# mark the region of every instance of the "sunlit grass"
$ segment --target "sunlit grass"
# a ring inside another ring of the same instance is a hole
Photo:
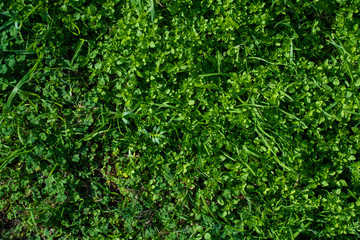
[[[41,1],[35,4],[0,2],[0,66],[0,233],[5,239],[32,238],[56,239],[88,238],[96,239],[319,239],[359,237],[358,221],[360,176],[358,157],[360,132],[359,73],[357,69],[357,24],[345,3],[321,4],[315,1],[292,3],[281,1],[253,1],[246,4],[232,1],[182,1],[133,0],[129,1],[106,1],[102,4],[95,2],[68,1],[51,4]],[[338,21],[332,21],[333,13]]]

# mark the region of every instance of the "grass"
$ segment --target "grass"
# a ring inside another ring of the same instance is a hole
[[[34,2],[30,1],[0,3],[0,62],[0,232],[4,239],[292,239],[354,239],[359,237],[359,200],[360,174],[358,156],[359,148],[359,91],[357,63],[359,54],[357,43],[356,1],[329,3],[310,1],[303,3],[276,1],[255,1],[245,4],[240,1],[123,1],[117,0],[98,2],[84,1]]]

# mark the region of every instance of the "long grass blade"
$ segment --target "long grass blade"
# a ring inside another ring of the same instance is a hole
[[[351,56],[351,54],[347,52],[344,46],[340,40],[336,35],[334,35],[339,44],[335,43],[333,40],[328,42],[337,48],[342,56],[343,60],[344,64],[345,62],[345,67],[349,77],[350,77],[351,81],[351,86],[354,82],[354,77],[349,65],[346,55],[349,56]]]
[[[244,161],[241,160],[242,164],[243,162],[244,164],[250,171],[254,176],[256,176],[255,172],[253,170],[250,166],[251,165],[249,165]],[[230,159],[231,160],[236,162],[236,159],[235,159],[231,157],[226,153],[222,151],[221,151],[224,155],[226,157]]]
[[[291,38],[291,44],[289,56],[290,56],[290,64],[291,64],[295,63],[293,62],[294,58],[293,53],[293,42]]]
[[[150,0],[150,8],[151,20],[153,23],[155,16],[155,8],[153,0]]]
[[[33,75],[36,70],[42,59],[43,55],[41,55],[38,59],[35,64],[31,69],[16,85],[10,94],[7,101],[5,106],[5,110],[7,110],[9,109],[13,99],[20,89],[26,82],[30,81]]]
[[[2,53],[10,53],[18,55],[31,55],[36,54],[36,52],[32,50],[1,50]]]
[[[221,73],[221,67],[222,57],[219,51],[218,50],[216,54],[217,60],[218,73]]]
[[[223,73],[210,73],[208,74],[202,74],[198,76],[201,77],[205,77],[220,76],[231,76],[231,74]]]
[[[178,108],[171,105],[167,105],[169,104],[167,102],[163,102],[165,103],[159,104],[155,103],[151,104],[157,106],[161,108],[165,108],[178,109]]]
[[[110,124],[108,129],[101,131],[99,130],[101,129],[105,126],[107,125],[103,125],[96,130],[90,134],[86,136],[78,142],[87,141],[88,141],[92,139],[98,135],[98,134],[105,133],[109,131],[111,127],[111,124]]]
[[[11,163],[12,160],[21,155],[31,151],[33,150],[33,148],[29,150],[28,149],[27,151],[25,146],[21,148],[14,151],[8,156],[1,160],[0,171],[0,172],[10,163]]]
[[[5,23],[0,27],[0,31],[14,23],[14,21],[15,20],[11,19]]]
[[[260,158],[264,158],[264,156],[259,155],[259,154],[254,152],[250,150],[244,146],[243,145],[243,150],[244,148],[245,152],[253,156],[262,159]]]
[[[284,66],[288,67],[296,72],[297,75],[297,71],[294,67],[287,64],[284,64],[271,62],[265,59],[258,57],[246,57],[249,59],[259,60],[267,63],[273,65]]]
[[[308,127],[306,124],[293,114],[287,112],[279,108],[278,110],[292,118],[296,120],[300,123],[301,123],[301,124],[304,128],[305,129],[309,128]]]
[[[255,129],[255,130],[258,134],[267,148],[268,148],[273,155],[277,163],[284,168],[290,171],[292,171],[292,169],[287,166],[282,162],[279,159],[273,149],[270,145],[266,139],[261,133],[258,129],[259,127],[258,125]]]
[[[73,65],[73,64],[77,57],[80,51],[82,46],[83,46],[85,40],[84,39],[80,39],[80,42],[77,47],[75,51],[75,53],[72,59],[70,64],[72,69]]]
[[[201,191],[199,194],[200,195],[200,199],[201,199],[205,209],[212,217],[215,221],[219,223],[219,221],[215,216],[208,206],[204,197]]]
[[[355,112],[353,111],[349,111],[343,110],[342,112],[351,114],[355,115],[360,116],[360,113]]]

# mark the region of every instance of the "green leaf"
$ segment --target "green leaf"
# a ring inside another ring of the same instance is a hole
[[[102,67],[102,64],[100,63],[96,63],[95,65],[95,69],[98,70]]]
[[[209,239],[211,239],[211,235],[209,233],[205,233],[204,238],[208,240]]]

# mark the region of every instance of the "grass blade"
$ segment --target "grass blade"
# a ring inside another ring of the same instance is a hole
[[[243,150],[244,148],[245,152],[253,156],[261,159],[264,158],[263,156],[259,155],[260,154],[254,152],[250,150],[244,146],[243,145]]]
[[[301,123],[301,124],[304,128],[305,129],[309,128],[308,127],[306,124],[293,114],[287,112],[279,108],[278,110],[290,117],[296,120],[300,123]]]
[[[208,206],[204,197],[202,193],[202,192],[199,193],[200,197],[200,198],[203,204],[205,209],[212,217],[215,221],[219,223],[219,221],[215,216]]]
[[[255,172],[253,170],[250,166],[251,165],[248,165],[245,161],[241,161],[243,164],[244,162],[244,164],[250,171],[254,176],[256,176]],[[231,160],[236,162],[236,159],[235,159],[231,157],[226,153],[224,151],[220,151],[224,154],[224,156],[230,159]]]
[[[153,23],[155,16],[155,9],[153,0],[150,0],[150,8],[151,20]]]
[[[26,151],[26,146],[23,147],[12,152],[10,155],[6,157],[2,160],[0,161],[2,162],[0,166],[0,172],[10,163],[11,163],[12,160],[19,156],[29,152],[33,150],[33,148],[29,150]]]
[[[284,66],[288,67],[296,72],[297,75],[297,72],[295,68],[294,67],[287,64],[284,64],[271,62],[265,59],[258,57],[247,57],[248,59],[252,59],[262,61],[272,65]]]
[[[18,55],[31,55],[36,54],[36,52],[32,50],[28,51],[30,50],[1,50],[2,53],[12,53]]]
[[[255,130],[258,134],[267,148],[268,148],[273,155],[277,163],[284,168],[290,171],[292,171],[292,169],[287,166],[282,162],[279,159],[273,149],[270,145],[266,139],[261,133],[261,132],[257,129],[261,127],[257,126],[255,129]]]
[[[293,54],[293,42],[291,38],[291,44],[289,56],[290,56],[290,64],[293,64],[294,63],[293,60],[294,59]]]
[[[204,77],[219,76],[231,76],[231,74],[223,73],[210,73],[208,74],[202,74],[198,76],[200,77]]]
[[[171,105],[166,104],[169,102],[165,102],[161,104],[159,104],[155,103],[151,104],[157,106],[161,108],[165,108],[178,109],[178,108]]]
[[[96,130],[90,134],[81,139],[79,142],[86,141],[88,141],[92,139],[98,135],[98,134],[105,133],[109,131],[111,127],[111,124],[110,124],[108,129],[101,131],[99,130],[101,129],[105,126],[107,125],[106,124],[104,125],[103,125]]]
[[[10,94],[5,106],[5,110],[7,110],[9,109],[13,99],[22,86],[32,78],[33,74],[36,70],[38,66],[41,61],[43,55],[41,55],[38,59],[35,64],[31,69],[16,85]]]
[[[345,67],[348,74],[351,80],[351,86],[354,82],[354,77],[349,65],[348,61],[346,56],[352,56],[346,50],[344,46],[340,40],[335,34],[334,36],[339,43],[340,44],[335,43],[335,41],[333,40],[328,42],[337,48],[341,55],[343,59],[344,64],[345,62]]]
[[[0,31],[7,27],[11,25],[14,21],[15,20],[11,19],[5,23],[0,27]]]
[[[75,51],[75,53],[72,59],[70,64],[70,68],[73,68],[73,64],[77,57],[80,51],[82,46],[83,46],[85,40],[84,39],[80,39],[80,42],[77,47]]]
[[[221,67],[222,57],[219,51],[217,51],[216,56],[217,57],[218,73],[221,73]]]

